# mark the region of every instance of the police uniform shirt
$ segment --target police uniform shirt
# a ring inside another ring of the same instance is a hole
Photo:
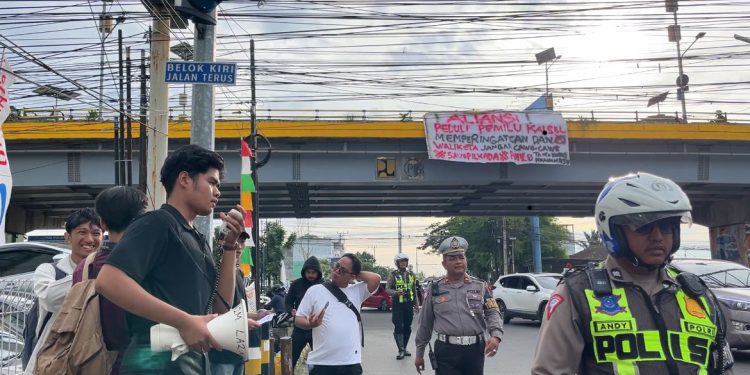
[[[463,336],[484,335],[485,327],[491,336],[501,339],[503,333],[502,322],[496,303],[488,291],[486,283],[478,279],[467,276],[462,282],[449,282],[444,278],[434,281],[438,283],[437,295],[433,295],[431,282],[425,289],[426,297],[419,319],[419,326],[415,340],[418,357],[423,357],[425,348],[432,335],[432,331],[451,336]]]
[[[534,375],[557,375],[576,374],[579,370],[585,345],[581,332],[582,325],[589,322],[582,322],[582,318],[574,307],[566,284],[559,284],[547,305],[541,326],[531,372]],[[631,274],[625,271],[618,263],[618,258],[608,257],[604,263],[604,268],[608,271],[610,279],[639,285],[653,300],[655,295],[664,288],[677,287],[680,285],[662,269],[655,273],[641,274]],[[731,370],[725,370],[725,374],[732,374]]]

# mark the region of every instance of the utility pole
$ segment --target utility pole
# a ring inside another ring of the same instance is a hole
[[[193,89],[191,113],[191,144],[195,144],[214,151],[215,145],[214,98],[214,86],[207,84],[194,84]],[[194,52],[193,61],[213,62],[215,57],[215,25],[195,23]],[[212,226],[213,212],[206,216],[199,216],[194,221],[194,225],[207,239],[211,244],[213,235]],[[209,14],[215,18],[216,9]]]
[[[118,114],[119,121],[117,123],[118,136],[116,140],[117,146],[115,147],[116,153],[116,161],[118,176],[116,183],[118,185],[125,185],[124,150],[125,107],[124,77],[123,39],[121,27],[118,31],[118,76],[119,90],[118,101],[119,101]]]
[[[141,49],[140,83],[140,102],[139,135],[139,187],[142,192],[146,193],[147,169],[146,157],[148,144],[147,133],[147,107],[148,103],[147,92],[147,74],[146,67],[145,50]]]
[[[402,249],[402,220],[401,216],[398,216],[398,252],[399,254],[403,252]]]
[[[252,194],[253,205],[254,209],[252,213],[252,222],[258,224],[259,222],[259,196],[260,188],[258,184],[257,147],[257,128],[256,105],[256,90],[255,67],[255,56],[254,39],[251,39],[250,46],[250,55],[251,59],[250,63],[251,75],[251,129],[250,140],[248,144],[252,150],[251,167],[253,183],[256,188],[255,194]],[[253,259],[258,259],[259,252],[258,247],[260,243],[259,225],[253,225],[253,237],[257,242],[255,247],[253,247],[252,254]],[[254,267],[253,273],[259,280],[263,270],[262,264],[259,264]],[[260,286],[256,282],[255,287],[256,305],[260,307]]]
[[[507,275],[509,272],[508,262],[507,243],[506,217],[502,216],[502,243],[503,265],[503,275]]]
[[[160,172],[166,158],[168,150],[168,85],[165,81],[166,73],[166,64],[168,60],[169,52],[170,34],[169,13],[161,7],[153,6],[154,12],[162,12],[153,16],[153,22],[151,38],[150,83],[149,109],[148,130],[149,148],[147,164],[147,178],[146,193],[148,197],[150,209],[157,209],[166,202],[166,193],[160,182]]]
[[[681,101],[682,117],[682,122],[687,123],[687,118],[685,97],[685,93],[687,90],[687,82],[683,81],[684,72],[683,71],[682,55],[680,49],[680,38],[681,40],[680,26],[677,20],[677,1],[675,0],[673,10],[674,24],[673,26],[675,31],[671,33],[674,37],[674,40],[676,44],[679,74],[677,83],[678,87],[677,92],[677,98]]]
[[[132,65],[130,52],[131,50],[129,46],[126,49],[126,118],[127,129],[125,147],[126,153],[125,157],[126,177],[125,185],[132,186],[132,83],[131,85],[132,77]]]
[[[705,32],[698,33],[692,43],[682,53],[680,49],[681,28],[678,22],[677,14],[678,8],[678,0],[666,0],[665,3],[666,11],[673,13],[674,24],[668,26],[668,35],[669,41],[674,41],[676,44],[677,54],[677,58],[679,74],[676,81],[677,89],[677,99],[681,101],[682,117],[682,122],[687,123],[687,113],[686,108],[685,93],[689,91],[689,77],[684,73],[683,66],[683,58],[685,54],[693,45],[697,40],[705,36]]]
[[[531,237],[533,260],[534,273],[540,273],[542,270],[541,247],[540,220],[539,216],[531,216]]]
[[[100,17],[100,21],[99,28],[101,41],[100,56],[100,64],[99,87],[99,98],[98,119],[103,119],[103,101],[104,69],[105,51],[105,41],[106,37],[111,29],[108,27],[111,26],[108,22],[112,22],[106,18],[106,1],[102,1],[102,12]]]

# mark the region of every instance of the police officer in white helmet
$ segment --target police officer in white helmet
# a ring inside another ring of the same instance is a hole
[[[682,189],[671,180],[646,173],[639,173],[611,179],[604,187],[597,200],[594,213],[599,235],[610,256],[599,266],[579,269],[567,274],[550,298],[545,311],[531,374],[660,374],[731,374],[732,360],[725,338],[726,322],[715,298],[698,277],[692,274],[679,272],[669,267],[669,261],[680,245],[680,223],[691,223],[691,204]]]
[[[419,283],[414,274],[408,269],[409,257],[406,253],[399,253],[394,258],[396,269],[390,273],[387,281],[386,288],[387,292],[391,295],[393,304],[392,313],[392,321],[394,325],[394,338],[398,349],[398,353],[396,359],[400,360],[407,356],[411,356],[411,353],[406,349],[411,335],[411,327],[415,311],[418,312],[420,296],[418,292],[420,290]]]

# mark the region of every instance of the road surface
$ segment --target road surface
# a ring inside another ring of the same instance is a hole
[[[363,364],[364,374],[371,375],[400,375],[417,374],[414,366],[413,357],[408,357],[403,360],[396,360],[397,349],[392,334],[391,314],[374,310],[364,309],[362,316],[365,333],[365,345],[363,355]],[[539,328],[539,323],[521,319],[513,319],[510,323],[505,325],[505,334],[497,355],[492,358],[487,358],[485,364],[485,374],[529,374],[536,345]],[[750,351],[734,351],[735,363],[734,375],[750,374]],[[415,353],[413,337],[408,345],[410,352]],[[423,374],[434,374],[428,362],[426,365],[427,369]],[[417,323],[415,318],[412,337],[416,335]]]

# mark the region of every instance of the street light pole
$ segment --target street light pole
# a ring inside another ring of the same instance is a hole
[[[682,117],[682,122],[687,123],[687,118],[685,96],[685,89],[686,85],[685,82],[681,82],[683,76],[684,78],[682,57],[683,55],[680,51],[680,39],[679,34],[675,39],[677,49],[678,67],[679,71],[678,82],[678,97],[681,101]],[[674,17],[674,22],[675,28],[678,28],[679,26],[677,22],[677,13],[676,8],[673,13]]]

